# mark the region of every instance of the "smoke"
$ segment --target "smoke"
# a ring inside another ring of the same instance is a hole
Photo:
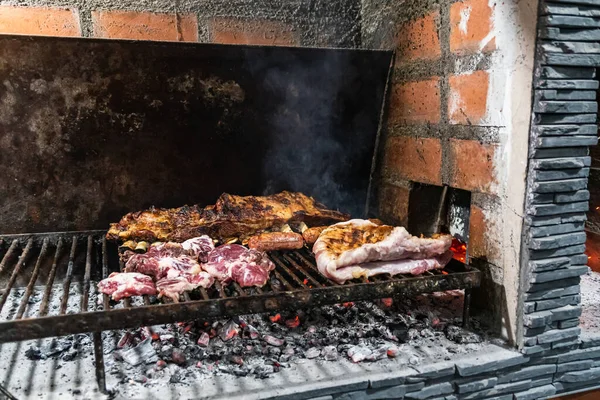
[[[278,101],[266,113],[266,129],[269,133],[268,147],[263,162],[264,195],[284,190],[299,191],[312,196],[329,207],[359,215],[363,212],[368,175],[355,180],[352,175],[356,168],[353,162],[369,143],[361,143],[368,136],[349,133],[350,125],[355,126],[357,122],[348,119],[347,95],[343,93],[349,83],[349,62],[342,55],[329,53],[321,58],[306,60],[290,60],[262,70],[262,85]],[[353,116],[360,125],[360,115]]]

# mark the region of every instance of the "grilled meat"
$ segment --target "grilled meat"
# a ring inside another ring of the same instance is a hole
[[[248,241],[248,248],[260,251],[289,250],[299,249],[304,246],[304,240],[301,234],[291,232],[269,232],[250,237]]]
[[[450,261],[452,253],[449,249],[453,238],[449,235],[441,235],[431,238],[419,238],[411,235],[402,227],[394,227],[387,225],[378,225],[367,220],[354,219],[349,221],[336,224],[329,227],[323,231],[313,246],[318,269],[325,276],[340,283],[352,279],[386,273],[393,275],[403,273],[420,274],[431,269],[442,268]]]
[[[127,214],[117,224],[112,224],[107,234],[108,240],[167,241],[179,242],[198,236],[207,235],[224,243],[238,237],[244,242],[251,236],[268,231],[278,231],[286,224],[296,224],[302,222],[309,226],[327,225],[332,223],[349,220],[349,216],[338,211],[330,210],[310,197],[303,194],[284,191],[270,196],[238,196],[227,194],[221,195],[215,204],[204,208],[197,206],[185,206],[174,209],[151,209]]]
[[[303,237],[305,241],[308,245],[310,245],[314,244],[320,235],[327,227],[325,226],[322,226],[318,227],[314,227],[306,229],[302,234]]]
[[[213,277],[225,284],[235,280],[242,287],[256,286],[261,287],[265,285],[269,277],[269,272],[275,268],[274,264],[268,259],[264,253],[246,248],[243,246],[235,244],[227,244],[218,247],[209,254],[208,258],[208,262],[203,264],[201,267]]]
[[[151,277],[138,273],[133,272],[127,273],[120,273],[114,272],[109,275],[109,277],[99,282],[98,287],[101,292],[105,294],[110,295],[112,299],[117,301],[123,298],[127,297],[145,295],[155,295],[157,292],[155,285]]]

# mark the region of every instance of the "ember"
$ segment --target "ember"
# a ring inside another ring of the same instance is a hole
[[[453,258],[459,261],[464,262],[465,262],[466,258],[466,254],[467,248],[466,244],[462,242],[455,238],[454,238],[451,245],[450,250],[452,250],[453,254]]]
[[[300,321],[299,316],[297,316],[293,319],[290,319],[285,321],[286,326],[291,329],[296,328],[300,325]]]
[[[280,321],[281,320],[281,316],[279,313],[273,316],[271,316],[268,318],[272,321],[271,322],[275,323]]]

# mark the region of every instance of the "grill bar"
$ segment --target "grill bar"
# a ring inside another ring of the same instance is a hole
[[[59,237],[52,266],[48,277],[44,293],[40,308],[39,315],[41,317],[45,316],[48,311],[48,304],[57,270],[58,262],[62,249],[63,243],[63,239]]]
[[[34,286],[38,276],[40,267],[42,261],[45,256],[48,246],[48,239],[46,238],[43,242],[42,248],[39,255],[35,266],[29,282],[18,309],[15,319],[20,319],[23,315],[27,306],[29,299],[33,291]]]
[[[457,261],[453,261],[442,271],[436,271],[418,276],[397,276],[381,275],[371,279],[357,280],[340,285],[319,274],[313,257],[307,249],[290,252],[275,252],[269,256],[277,265],[265,287],[259,288],[242,288],[236,283],[224,286],[217,282],[213,287],[184,294],[180,303],[166,302],[160,303],[153,297],[143,296],[143,302],[121,302],[125,307],[112,307],[108,297],[103,295],[103,310],[88,310],[90,290],[95,279],[107,277],[111,272],[120,270],[116,246],[95,234],[84,233],[72,236],[67,271],[62,285],[53,285],[58,268],[63,242],[68,242],[69,236],[49,240],[57,243],[51,271],[45,286],[39,317],[0,321],[0,342],[16,341],[87,332],[94,332],[94,346],[101,350],[101,341],[96,334],[104,330],[136,328],[201,318],[216,318],[250,313],[273,312],[286,309],[293,310],[327,304],[411,295],[420,293],[477,287],[480,282],[480,272]],[[51,244],[36,237],[27,239],[27,244],[13,272],[15,278],[25,261],[26,255],[33,250],[33,243],[41,247],[38,264],[50,250]],[[82,273],[82,292],[75,307],[80,312],[65,314],[71,281]],[[57,315],[48,315],[50,298],[60,299],[60,307]],[[34,291],[35,276],[41,274],[39,267],[33,273],[28,285]],[[26,304],[31,293],[27,289],[20,299],[21,305]],[[10,245],[13,253],[20,250],[25,241],[20,239],[18,245]],[[76,268],[76,264],[81,263],[85,252],[85,268]],[[101,252],[98,262],[94,262],[93,255]],[[98,379],[102,379],[103,371],[97,371]],[[9,289],[3,297],[4,301],[10,293]],[[11,241],[5,239],[5,246]]]
[[[0,311],[1,311],[10,295],[10,292],[12,288],[23,265],[27,259],[30,251],[33,245],[33,240],[29,239],[26,246],[17,263],[10,278],[2,296],[0,300]]]

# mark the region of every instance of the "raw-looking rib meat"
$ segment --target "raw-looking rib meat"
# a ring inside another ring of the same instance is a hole
[[[182,243],[154,243],[145,254],[133,254],[126,263],[125,270],[129,272],[138,272],[152,277],[157,281],[156,286],[159,292],[159,297],[168,297],[177,302],[181,293],[201,287],[208,288],[214,283],[212,276],[202,270],[199,260],[207,261],[209,252],[215,248],[211,239],[206,236],[196,238],[190,239]]]
[[[243,246],[235,244],[226,244],[218,247],[209,254],[207,263],[202,264],[203,270],[207,272],[216,279],[226,284],[233,280],[243,287],[256,286],[264,286],[269,277],[269,272],[276,267],[267,257],[264,253],[249,249]]]
[[[145,295],[155,295],[157,292],[155,285],[151,277],[145,275],[140,273],[131,272],[127,273],[120,273],[114,272],[109,275],[109,277],[99,282],[98,285],[100,292],[111,296],[112,299],[117,301],[123,298],[127,297]]]
[[[237,238],[244,242],[249,237],[267,231],[276,231],[284,225],[303,222],[310,226],[327,225],[331,223],[348,220],[348,215],[337,211],[328,209],[311,197],[298,193],[284,191],[270,196],[237,196],[224,193],[217,200],[215,204],[203,208],[197,205],[183,207],[172,209],[151,209],[127,214],[117,223],[111,224],[106,238],[112,240],[175,241],[177,242],[202,235],[208,235],[225,243],[230,239]]]
[[[379,225],[367,220],[355,219],[333,225],[323,231],[313,246],[313,250],[319,271],[325,276],[340,283],[352,279],[386,273],[393,275],[403,273],[419,274],[432,269],[442,268],[450,261],[452,253],[449,249],[453,238],[449,235],[440,235],[430,238],[421,238],[410,235],[403,227],[394,227],[386,225]]]
[[[214,278],[202,270],[200,273],[193,275],[182,275],[171,277],[166,277],[157,281],[156,286],[159,293],[158,297],[167,297],[175,302],[179,302],[179,295],[184,292],[193,290],[199,287],[208,288],[214,283]]]

